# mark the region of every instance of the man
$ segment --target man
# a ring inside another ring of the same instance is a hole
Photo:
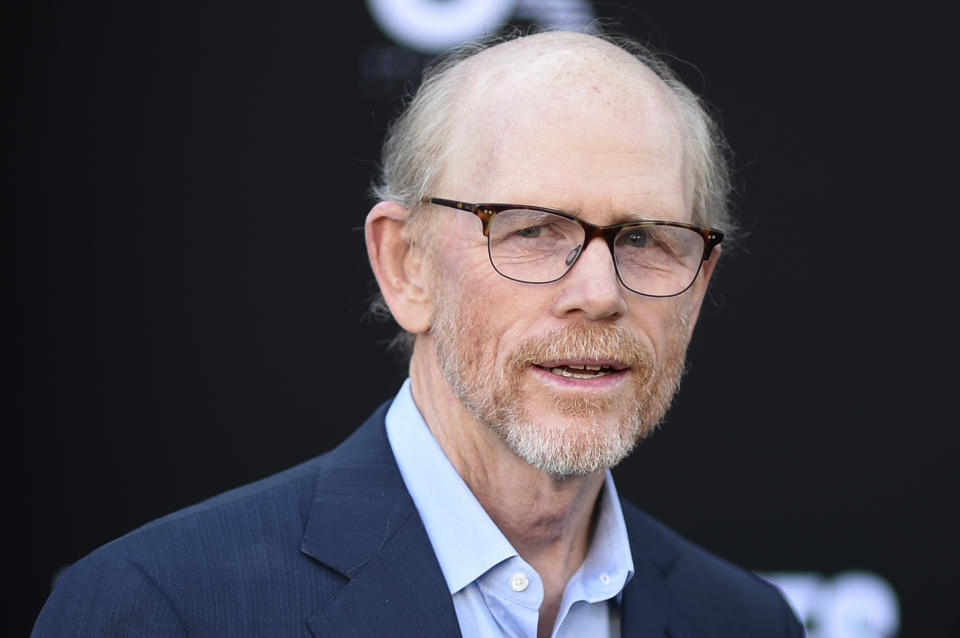
[[[685,354],[723,239],[727,182],[716,132],[694,96],[653,59],[591,35],[549,32],[467,49],[433,69],[387,139],[378,205],[366,217],[366,243],[383,301],[412,344],[409,379],[395,398],[338,448],[299,467],[161,519],[101,548],[74,566],[55,590],[37,622],[34,635],[449,636],[800,636],[803,629],[774,588],[685,541],[629,504],[619,502],[609,471],[661,420],[677,387]]]

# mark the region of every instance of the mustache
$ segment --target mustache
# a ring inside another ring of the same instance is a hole
[[[538,365],[545,362],[580,361],[590,361],[619,368],[628,367],[636,371],[649,373],[654,366],[655,359],[652,352],[630,332],[618,326],[606,324],[580,324],[556,329],[548,333],[527,339],[517,347],[510,357],[510,368],[526,367],[531,364]]]

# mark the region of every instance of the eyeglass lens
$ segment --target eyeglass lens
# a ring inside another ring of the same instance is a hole
[[[489,227],[489,251],[491,262],[498,272],[508,278],[527,283],[545,283],[557,280],[571,268],[583,249],[586,236],[585,229],[575,221],[549,212],[518,209],[502,211],[493,217]],[[699,271],[704,249],[704,239],[698,232],[687,228],[663,225],[640,225],[621,229],[614,240],[614,257],[618,273],[624,285],[637,293],[654,296],[669,296],[682,292],[692,283]]]

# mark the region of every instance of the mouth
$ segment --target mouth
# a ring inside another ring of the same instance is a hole
[[[595,379],[624,371],[628,367],[618,362],[593,362],[589,363],[573,362],[544,362],[535,364],[535,366],[560,377],[574,379]]]

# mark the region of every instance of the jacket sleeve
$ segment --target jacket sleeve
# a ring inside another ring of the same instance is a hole
[[[127,558],[100,549],[69,568],[57,584],[41,611],[31,634],[32,638],[62,637],[121,637],[138,636],[161,637],[186,636],[187,632],[183,621],[165,594],[145,572]]]

